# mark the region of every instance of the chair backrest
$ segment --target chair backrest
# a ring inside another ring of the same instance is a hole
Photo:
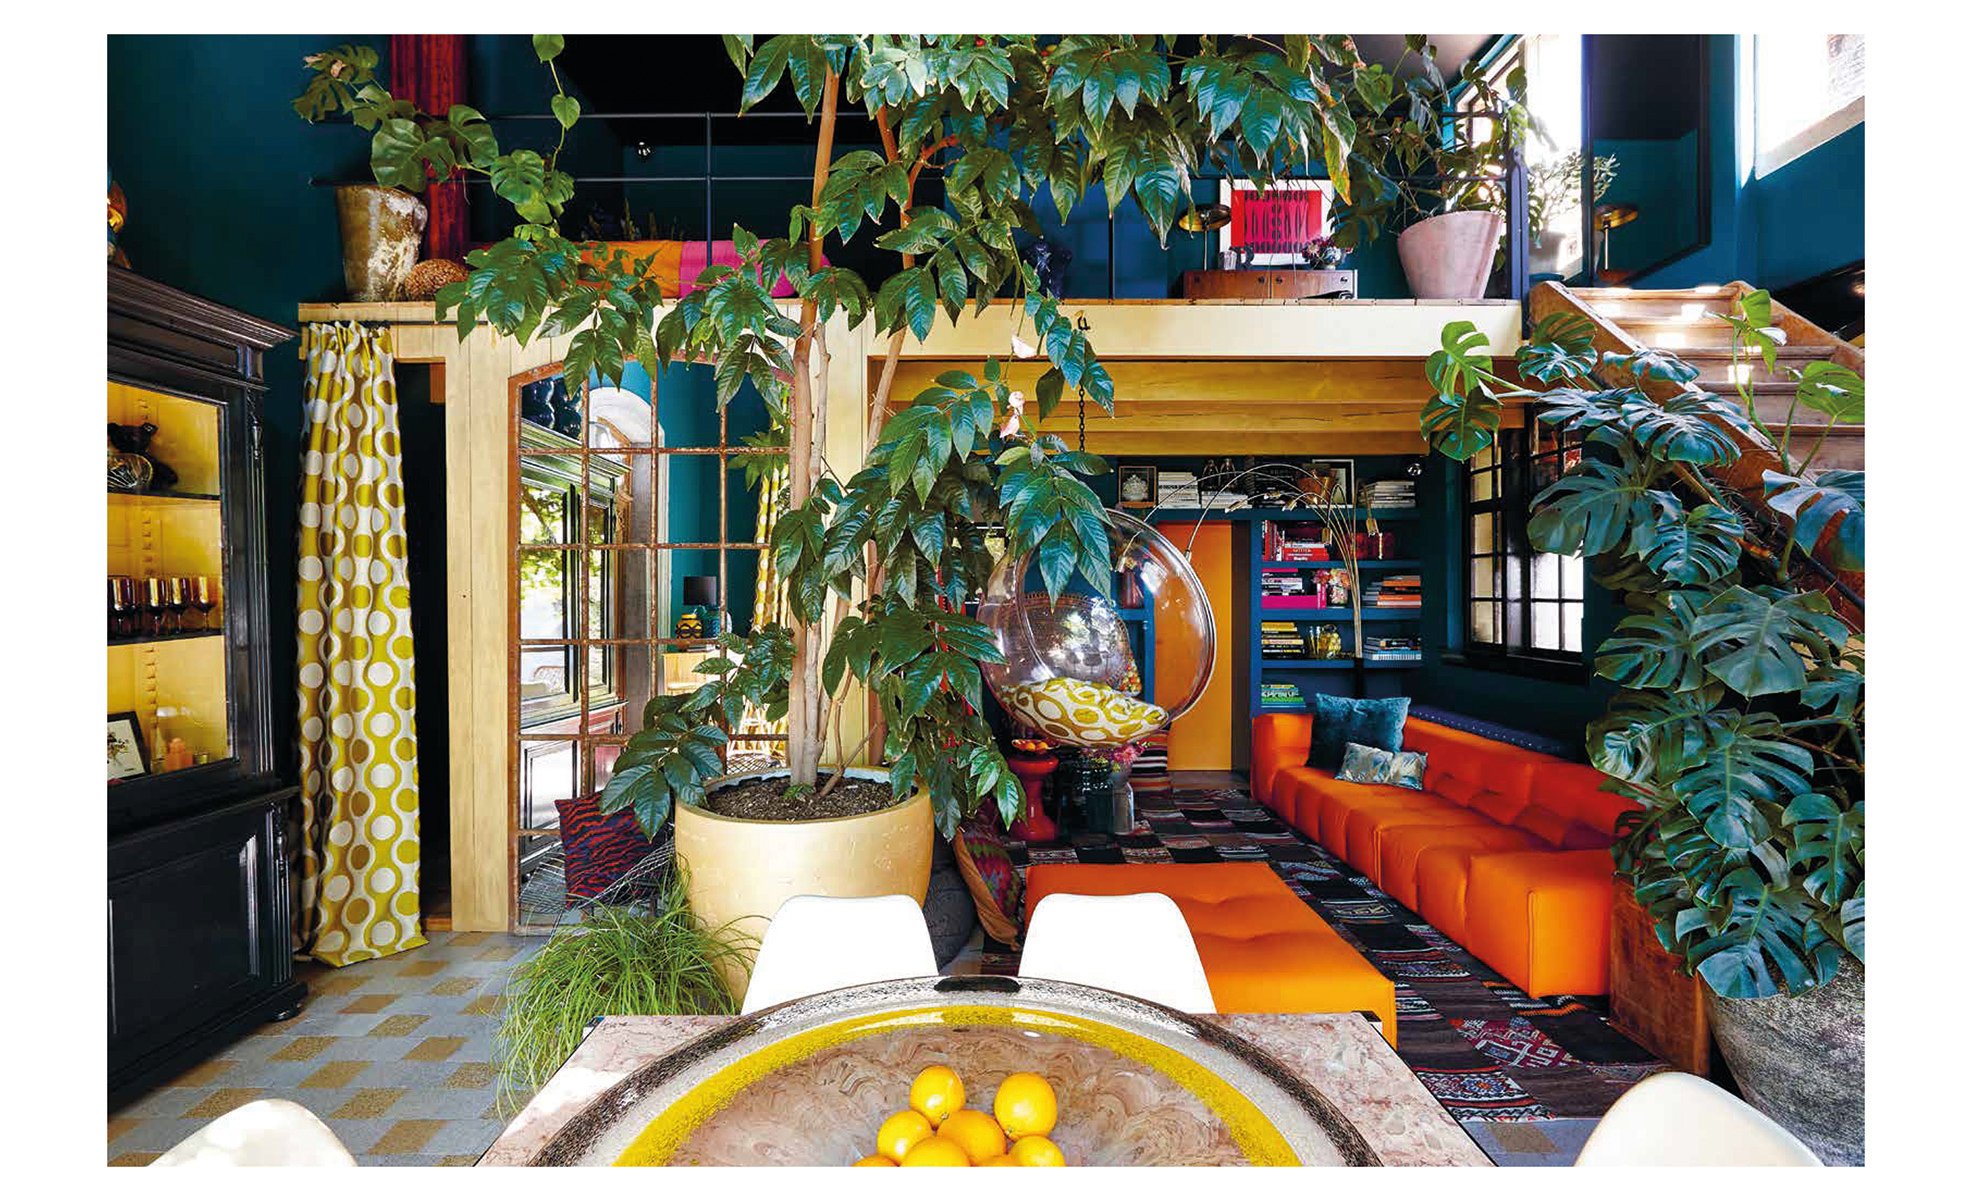
[[[1650,1076],[1632,1087],[1610,1108],[1586,1140],[1575,1166],[1821,1166],[1815,1155],[1790,1132],[1737,1097],[1698,1076],[1677,1072],[1665,1072]]]
[[[749,1013],[795,998],[865,983],[937,974],[937,964],[921,906],[906,895],[853,898],[796,896],[784,902],[769,924],[759,948],[741,1011]]]
[[[1167,896],[1157,893],[1099,896],[1053,893],[1042,898],[1035,906],[1021,953],[1019,975],[1084,984],[1147,999],[1188,1013],[1215,1012],[1212,993],[1194,941],[1179,907]]]
[[[150,1164],[154,1167],[355,1167],[357,1162],[332,1131],[307,1108],[288,1100],[267,1099],[252,1101],[221,1116],[186,1138]]]

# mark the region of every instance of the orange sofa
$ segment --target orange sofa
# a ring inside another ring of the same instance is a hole
[[[1613,881],[1612,844],[1615,819],[1632,804],[1599,788],[1605,776],[1591,768],[1413,717],[1406,721],[1402,747],[1428,755],[1424,791],[1338,781],[1328,772],[1306,766],[1314,718],[1303,714],[1264,714],[1253,721],[1251,788],[1259,802],[1324,846],[1531,995],[1606,994]]]
[[[1192,934],[1219,1013],[1368,1012],[1378,1016],[1384,1037],[1394,1046],[1397,1039],[1394,986],[1284,884],[1268,864],[1251,862],[1190,864],[1038,864],[1027,869],[1026,914],[1047,894],[1119,895],[1154,892],[1169,896],[1181,911]]]

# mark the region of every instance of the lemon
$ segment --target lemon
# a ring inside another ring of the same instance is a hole
[[[889,1158],[879,1154],[869,1156],[859,1160],[853,1165],[857,1167],[894,1167],[899,1165]]]
[[[918,1074],[911,1087],[909,1097],[910,1107],[928,1118],[934,1126],[939,1125],[953,1113],[964,1107],[966,1091],[957,1073],[947,1066],[939,1064],[927,1067]]]
[[[1060,1149],[1048,1138],[1036,1135],[1028,1135],[1015,1140],[1009,1152],[1014,1165],[1026,1167],[1065,1166],[1065,1159]]]
[[[934,1135],[931,1123],[924,1115],[913,1110],[904,1110],[892,1115],[881,1124],[877,1134],[876,1149],[878,1154],[900,1163],[912,1147]]]
[[[919,1142],[905,1155],[901,1162],[903,1167],[966,1167],[972,1165],[964,1147],[954,1140],[935,1134]]]
[[[976,1165],[984,1167],[1012,1167],[1020,1165],[1010,1155],[1002,1154]]]
[[[955,1141],[963,1147],[973,1165],[983,1165],[986,1161],[1004,1155],[1007,1145],[1005,1135],[993,1117],[981,1111],[973,1109],[961,1109],[952,1113],[939,1128],[938,1136]]]
[[[994,1115],[1009,1137],[1016,1140],[1033,1135],[1045,1135],[1053,1131],[1057,1118],[1057,1101],[1051,1085],[1040,1075],[1028,1072],[1019,1072],[1009,1075],[1003,1080],[994,1098]]]

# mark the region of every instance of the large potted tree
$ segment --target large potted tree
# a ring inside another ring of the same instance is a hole
[[[1697,369],[1662,350],[1596,354],[1593,324],[1567,312],[1544,317],[1517,352],[1514,379],[1496,373],[1483,338],[1466,322],[1449,326],[1427,369],[1437,394],[1424,411],[1423,431],[1437,451],[1461,462],[1495,441],[1503,402],[1530,402],[1542,422],[1585,436],[1581,461],[1533,499],[1524,534],[1536,551],[1585,555],[1599,584],[1617,593],[1629,611],[1594,656],[1595,672],[1623,688],[1586,737],[1589,760],[1641,808],[1620,831],[1614,865],[1654,920],[1660,943],[1703,982],[1718,1044],[1742,1091],[1831,1162],[1860,1162],[1863,1148],[1864,801],[1862,596],[1849,582],[1863,567],[1863,473],[1815,467],[1830,422],[1862,420],[1865,388],[1857,373],[1829,362],[1796,371],[1779,360],[1769,297],[1753,291],[1728,314],[1735,351],[1733,398],[1697,390]],[[1751,377],[1760,368],[1795,380],[1786,423],[1770,425],[1754,405]],[[1824,418],[1812,439],[1794,426],[1795,415]]]
[[[1324,169],[1345,201],[1386,191],[1396,146],[1420,138],[1446,99],[1413,85],[1400,105],[1387,68],[1364,62],[1346,35],[1185,39],[1182,45],[1143,35],[788,36],[726,39],[747,110],[785,86],[814,122],[813,188],[778,237],[733,229],[739,266],[713,266],[676,302],[664,303],[642,260],[566,239],[558,223],[575,187],[552,153],[501,148],[483,116],[467,106],[425,115],[368,77],[356,88],[327,88],[328,106],[372,130],[376,173],[415,187],[428,174],[483,173],[520,218],[511,237],[468,255],[471,277],[438,293],[439,312],[519,338],[568,335],[563,369],[572,391],[634,363],[687,360],[712,364],[722,406],[750,385],[765,399],[787,448],[787,509],[772,534],[773,567],[787,584],[791,622],[727,641],[700,689],[653,699],[602,795],[606,810],[630,809],[651,832],[673,819],[693,909],[712,926],[764,921],[788,894],[924,893],[934,827],[947,837],[985,800],[1010,821],[1022,797],[981,712],[981,665],[998,657],[990,635],[966,612],[998,554],[1033,555],[1052,595],[1078,576],[1104,594],[1113,575],[1102,504],[1084,480],[1105,466],[1034,427],[1069,392],[1110,408],[1113,386],[1088,337],[1018,254],[1044,201],[1062,218],[1099,182],[1112,212],[1130,197],[1161,239],[1192,200],[1194,174],[1206,168],[1267,183],[1294,170]],[[999,363],[947,373],[893,415],[889,389],[906,340],[1003,295],[1013,299],[1019,337],[1050,361],[1031,400],[1012,390]],[[823,470],[827,332],[871,324],[890,341],[869,410],[866,459],[847,479]],[[723,775],[726,732],[750,705],[787,721],[786,767],[763,776]],[[876,700],[881,716],[863,746],[829,745],[857,684]],[[877,280],[829,262],[829,250],[861,237],[896,256],[896,268]],[[861,105],[879,133],[880,149],[834,150],[841,105]],[[533,42],[556,87],[550,107],[564,133],[581,115],[552,68],[562,39],[538,34]],[[311,57],[317,75],[345,76],[360,47]],[[797,290],[798,310],[777,307],[769,286],[783,277]],[[1353,218],[1358,241],[1375,235],[1375,211]],[[872,750],[881,770],[848,769]]]

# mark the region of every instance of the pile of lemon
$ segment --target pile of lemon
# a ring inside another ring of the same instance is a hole
[[[910,1088],[910,1107],[887,1118],[878,1129],[875,1154],[857,1161],[856,1166],[882,1167],[897,1166],[1066,1166],[1062,1151],[1048,1136],[1057,1121],[1057,1102],[1053,1088],[1041,1075],[1020,1071],[1006,1076],[995,1094],[992,1115],[965,1107],[966,1089],[957,1073],[945,1065],[933,1065],[920,1072]]]

